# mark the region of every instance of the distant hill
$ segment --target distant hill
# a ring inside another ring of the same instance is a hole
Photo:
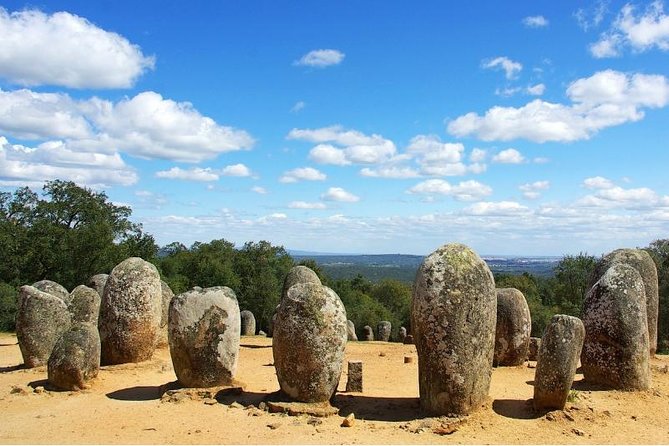
[[[370,255],[318,254],[298,254],[292,251],[291,256],[298,262],[305,259],[313,259],[332,279],[350,279],[360,274],[374,282],[387,278],[410,282],[414,280],[416,272],[425,256],[394,254]],[[548,277],[553,275],[553,269],[562,257],[540,256],[482,256],[493,273],[520,274],[525,272],[539,276]]]

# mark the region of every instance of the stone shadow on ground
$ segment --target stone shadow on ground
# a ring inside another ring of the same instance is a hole
[[[0,367],[0,373],[7,373],[23,369],[25,368],[25,364],[16,364],[18,365],[8,366],[4,366]]]
[[[422,412],[420,408],[420,401],[418,397],[377,397],[349,394],[341,394],[337,393],[331,402],[333,406],[339,408],[339,415],[345,417],[353,412],[356,418],[366,420],[398,422],[405,421],[412,421],[421,418],[433,416]]]
[[[174,381],[158,386],[135,386],[114,391],[106,394],[107,397],[114,400],[125,401],[144,401],[159,400],[167,390],[179,388],[178,382]]]
[[[573,382],[572,387],[573,390],[584,391],[609,391],[614,389],[611,387],[586,381],[585,379],[581,379]]]
[[[509,418],[527,420],[540,418],[545,415],[548,411],[536,411],[533,406],[532,399],[525,400],[505,399],[498,399],[493,401],[492,407],[493,411],[499,415]]]
[[[272,345],[262,345],[244,344],[240,344],[240,348],[259,349],[261,349],[272,348]]]

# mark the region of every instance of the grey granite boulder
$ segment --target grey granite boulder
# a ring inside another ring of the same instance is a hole
[[[407,336],[407,332],[406,328],[402,326],[399,330],[398,333],[398,337],[397,341],[400,343],[404,343],[405,340]]]
[[[251,311],[247,310],[243,310],[240,314],[241,322],[241,336],[254,336],[256,333],[256,321],[255,317]]]
[[[70,295],[70,299],[69,310],[72,316],[72,322],[85,322],[94,324],[97,327],[101,302],[101,298],[97,291],[84,285],[80,285],[74,289]]]
[[[590,288],[597,282],[606,271],[610,268],[613,263],[624,263],[636,269],[641,276],[644,286],[645,293],[650,356],[653,356],[657,349],[658,311],[659,296],[658,283],[658,275],[656,266],[652,258],[648,252],[640,249],[618,249],[604,256],[597,264],[594,272],[590,279]]]
[[[274,363],[281,391],[293,400],[307,403],[328,401],[336,391],[342,369],[347,338],[347,324],[346,311],[340,299],[334,291],[324,286],[304,281],[290,287],[281,301],[277,313],[277,319],[273,335],[273,351]]]
[[[622,390],[646,390],[650,388],[651,380],[648,340],[646,301],[642,277],[635,268],[625,263],[613,263],[600,279],[589,291],[584,302],[582,318],[586,333],[581,358],[584,377],[586,381]]]
[[[55,295],[41,291],[32,286],[22,286],[19,293],[16,320],[16,333],[25,366],[31,368],[46,364],[55,344],[62,333],[68,330],[71,324],[71,315],[68,309],[67,303]]]
[[[191,290],[172,298],[169,310],[169,340],[170,352],[175,372],[180,383],[187,387],[211,387],[231,384],[237,368],[239,349],[239,341],[241,324],[238,302],[234,291],[227,287],[214,287],[198,290]]]
[[[168,345],[168,318],[169,308],[171,301],[174,297],[174,293],[165,281],[161,280],[161,308],[162,310],[160,326],[157,337],[156,345],[159,349]]]
[[[563,409],[567,400],[574,378],[585,335],[585,329],[581,320],[575,317],[566,315],[554,315],[542,336],[537,364],[535,372],[533,405],[536,410],[544,410]]]
[[[347,320],[347,340],[350,341],[358,341],[358,339],[357,335],[355,331],[355,327],[354,323],[350,320]]]
[[[109,276],[102,299],[98,326],[101,340],[101,361],[103,365],[139,362],[150,359],[154,352],[162,314],[162,293],[159,274],[154,265],[139,258],[133,257],[125,260],[116,266]]]
[[[95,289],[102,298],[104,292],[104,288],[108,279],[108,274],[98,274],[89,278],[89,279],[86,285],[90,288]]]
[[[421,407],[428,412],[439,414],[467,414],[479,408],[487,397],[490,384],[494,348],[497,301],[493,276],[485,262],[469,248],[461,244],[450,244],[443,246],[425,258],[418,271],[414,282],[411,312],[411,325],[419,360],[419,386]]]
[[[43,292],[54,295],[62,300],[67,304],[69,304],[70,294],[66,288],[56,282],[49,280],[42,280],[35,283],[31,286]]]
[[[522,292],[514,288],[497,289],[497,310],[495,344],[493,366],[517,366],[523,364],[528,355],[529,343],[531,328],[531,317],[528,305]]]
[[[298,283],[311,283],[319,285],[323,285],[315,272],[306,266],[299,265],[292,268],[285,277],[282,292],[282,299],[284,298],[289,288]]]
[[[528,358],[526,358],[530,361],[537,361],[538,357],[538,352],[540,348],[541,344],[541,338],[535,337],[531,337],[530,339],[528,353]]]
[[[365,325],[363,328],[362,340],[365,341],[374,341],[374,334],[373,330],[369,325]]]
[[[377,341],[389,342],[391,333],[392,326],[389,321],[382,321],[377,324]]]
[[[91,322],[75,322],[58,340],[49,358],[47,369],[49,383],[63,390],[80,390],[86,388],[89,381],[97,376],[100,366],[100,339],[97,327]],[[93,292],[97,295],[96,291],[89,289]]]

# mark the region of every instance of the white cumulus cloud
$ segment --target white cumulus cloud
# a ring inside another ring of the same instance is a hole
[[[550,185],[549,181],[544,180],[542,181],[538,181],[531,183],[526,183],[518,187],[523,192],[523,196],[527,199],[536,199],[540,197],[542,191],[549,189]]]
[[[237,163],[239,164],[229,165],[222,169],[221,174],[225,176],[246,177],[253,175],[251,171],[245,164]]]
[[[501,56],[490,60],[486,60],[482,62],[483,68],[490,69],[500,69],[504,71],[507,79],[515,79],[522,69],[522,65],[518,62],[513,61],[507,57]]]
[[[525,162],[525,158],[518,150],[511,148],[501,151],[492,158],[493,163],[508,164],[520,164]]]
[[[338,50],[332,49],[320,49],[316,50],[313,50],[304,55],[297,61],[293,64],[300,66],[308,66],[321,68],[336,65],[342,62],[345,57],[344,53]]]
[[[545,17],[541,15],[531,16],[525,17],[522,21],[525,26],[531,28],[541,28],[549,26],[549,21]]]
[[[209,182],[219,180],[219,174],[214,171],[210,168],[200,168],[182,169],[178,167],[174,167],[168,170],[156,172],[155,176],[158,178],[178,180]]]
[[[327,177],[325,174],[316,169],[309,167],[305,167],[303,168],[298,168],[287,171],[280,177],[279,181],[283,183],[294,183],[300,181],[324,181]]]
[[[599,176],[594,177],[586,178],[583,183],[584,186],[589,189],[609,189],[615,187],[614,183],[610,180],[606,178]]]
[[[476,203],[462,210],[465,215],[482,216],[515,216],[529,213],[530,212],[529,208],[516,202],[508,201],[503,201],[499,202],[480,202]]]
[[[430,179],[417,184],[408,190],[408,192],[414,194],[442,195],[450,196],[459,201],[470,201],[479,200],[492,193],[492,188],[479,182],[472,180],[461,182],[456,185],[452,185],[445,180],[437,179]]]
[[[139,47],[118,34],[101,29],[84,18],[65,12],[47,14],[35,9],[9,13],[6,9],[0,8],[0,76],[14,83],[27,86],[54,85],[75,88],[131,88],[139,76],[149,69],[154,68],[154,57],[144,55]]]
[[[292,209],[305,209],[320,210],[328,208],[324,203],[318,202],[292,201],[294,202],[289,203],[288,207]]]
[[[361,198],[349,192],[342,188],[338,187],[332,187],[327,190],[320,198],[326,201],[347,202],[351,203],[358,202]]]

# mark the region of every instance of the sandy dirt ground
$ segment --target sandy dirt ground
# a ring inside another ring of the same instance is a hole
[[[573,399],[564,411],[534,413],[530,402],[533,392],[534,362],[518,367],[496,368],[493,373],[489,401],[473,414],[460,420],[424,415],[419,409],[417,358],[414,346],[379,342],[352,342],[347,345],[346,360],[363,360],[364,392],[346,393],[346,362],[333,405],[339,408],[339,415],[323,418],[272,413],[259,409],[263,400],[279,388],[273,365],[271,339],[260,337],[242,337],[237,379],[244,383],[244,391],[236,394],[219,394],[216,399],[198,395],[170,402],[160,398],[176,379],[167,348],[158,350],[151,361],[102,368],[91,388],[80,392],[61,392],[48,389],[45,367],[24,370],[15,335],[0,334],[0,443],[169,444],[427,444],[431,443],[482,444],[669,444],[669,355],[652,359],[653,382],[651,391],[633,393],[598,389],[588,386],[579,373],[574,383]],[[341,427],[344,417],[352,413],[356,417],[352,427]],[[405,357],[413,359],[405,364]]]

